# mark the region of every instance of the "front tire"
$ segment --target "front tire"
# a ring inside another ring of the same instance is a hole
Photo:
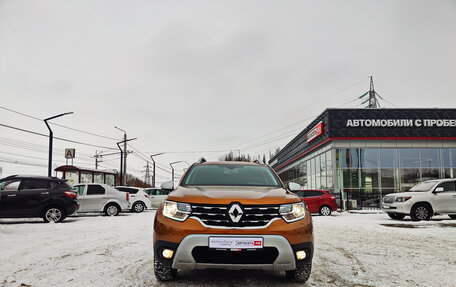
[[[289,281],[298,283],[297,282],[301,283],[305,282],[309,279],[311,272],[312,266],[312,262],[310,262],[302,266],[298,267],[294,270],[288,271],[286,271],[286,277]]]
[[[432,216],[432,210],[429,205],[425,204],[418,204],[412,207],[410,216],[413,221],[430,220],[430,219]]]
[[[50,222],[54,222],[56,223],[61,222],[66,218],[66,214],[64,210],[60,207],[54,206],[46,208],[43,212],[43,214],[42,219],[43,217],[44,222],[48,223]]]
[[[116,204],[109,204],[105,207],[104,212],[107,216],[117,216],[120,212],[120,207]]]
[[[154,273],[157,280],[164,282],[169,281],[174,281],[177,275],[177,269],[173,269],[172,266],[166,265],[160,262],[154,258]]]
[[[332,211],[330,207],[326,205],[322,206],[321,206],[319,210],[319,214],[323,216],[327,216],[331,215]]]
[[[144,211],[145,209],[145,207],[144,203],[140,202],[135,202],[132,207],[131,211],[132,211],[136,213],[140,213]]]
[[[387,213],[389,217],[395,220],[403,220],[401,219],[405,218],[406,215],[405,214],[393,213]]]
[[[456,214],[451,214],[448,216],[452,219],[456,219]]]

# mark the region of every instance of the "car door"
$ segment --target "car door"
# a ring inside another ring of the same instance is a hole
[[[84,211],[87,212],[91,212],[102,211],[102,207],[103,207],[106,200],[106,190],[102,185],[96,184],[87,184],[85,193],[84,202]]]
[[[439,192],[434,191],[433,196],[434,205],[436,212],[449,213],[456,213],[456,181],[448,181],[438,184],[435,189],[439,188],[443,188],[443,191]]]
[[[74,188],[75,188],[77,193],[78,193],[78,197],[79,207],[78,212],[85,212],[85,205],[84,203],[85,199],[85,195],[86,185],[85,184],[81,184],[79,185],[75,185]]]
[[[157,189],[153,192],[156,193],[153,195],[152,202],[153,206],[157,208],[159,207],[161,203],[165,201],[168,196],[168,192],[161,189]]]
[[[18,195],[23,202],[23,210],[24,214],[31,216],[39,216],[42,208],[42,204],[51,197],[50,191],[51,185],[50,181],[45,179],[32,179],[34,178],[26,179],[28,178],[22,180],[19,190]]]
[[[9,217],[20,217],[23,213],[23,202],[19,193],[19,187],[22,179],[9,179],[11,180],[6,180],[0,183],[0,216]]]
[[[155,195],[155,189],[150,189],[150,188],[148,189],[144,189],[144,191],[149,197],[149,199],[151,203],[151,207],[155,207],[155,201],[154,203]]]
[[[321,196],[323,193],[319,191],[313,190],[306,190],[304,191],[305,201],[310,211],[310,212],[314,213],[319,212],[319,210],[321,203],[322,199]]]

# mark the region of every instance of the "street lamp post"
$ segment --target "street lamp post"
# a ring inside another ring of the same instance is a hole
[[[121,186],[123,185],[122,181],[123,183],[123,151],[119,144],[123,142],[122,140],[122,142],[118,142],[117,145],[120,151],[121,156],[120,159],[120,172],[119,181],[119,185]]]
[[[182,161],[178,161],[174,162],[170,163],[170,164],[172,171],[172,182],[174,182],[174,169],[172,165],[174,164],[184,162]]]
[[[126,164],[127,152],[127,138],[126,131],[116,126],[113,127],[115,128],[123,132],[124,132],[124,137],[123,144],[124,142],[123,163],[123,172],[124,170],[123,177],[123,182],[126,182],[126,172],[127,168]]]
[[[131,139],[126,139],[123,141],[117,143],[117,145],[120,151],[121,156],[120,161],[120,174],[119,185],[122,185],[126,183],[126,173],[127,175],[126,169],[126,165],[124,161],[125,159],[126,161],[126,157],[124,157],[127,152],[126,149],[124,152],[120,146],[121,143],[124,143],[124,147],[126,147],[126,143],[129,141],[135,140],[138,138],[133,138]]]
[[[48,177],[50,177],[52,172],[52,158],[53,140],[53,132],[49,125],[47,121],[60,117],[66,115],[74,113],[72,112],[66,112],[68,113],[63,113],[55,116],[44,119],[44,121],[49,131],[49,147],[48,166]]]
[[[161,155],[166,153],[155,153],[157,154],[150,155],[150,157],[153,163],[153,170],[152,183],[152,187],[155,187],[156,169],[155,168],[155,160],[152,158],[155,156]]]

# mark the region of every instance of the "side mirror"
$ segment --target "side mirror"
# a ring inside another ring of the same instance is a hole
[[[168,181],[161,184],[161,189],[165,190],[170,191],[174,190],[174,182],[172,181]]]
[[[444,188],[442,187],[437,187],[434,191],[434,193],[437,193],[444,192]]]
[[[293,182],[289,182],[288,186],[289,186],[290,191],[297,191],[301,190],[301,185],[298,184]]]

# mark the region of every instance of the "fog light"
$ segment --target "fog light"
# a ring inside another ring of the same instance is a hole
[[[306,258],[306,252],[302,250],[301,251],[297,251],[296,254],[296,256],[298,260],[302,260]]]
[[[167,259],[171,259],[173,255],[174,251],[169,249],[164,249],[162,252],[162,256]]]

